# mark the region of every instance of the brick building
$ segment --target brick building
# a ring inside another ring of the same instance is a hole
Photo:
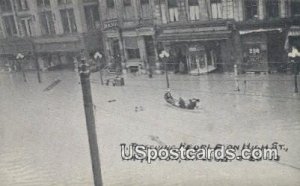
[[[168,50],[171,55],[169,61],[168,69],[176,71],[182,71],[191,73],[199,70],[216,68],[220,71],[232,71],[234,63],[239,64],[241,71],[268,71],[277,70],[287,63],[285,44],[292,38],[294,44],[299,43],[299,23],[300,1],[290,0],[100,0],[101,14],[103,21],[104,46],[107,59],[116,66],[133,70],[139,66],[150,69],[156,69],[161,66],[158,54],[163,50]]]
[[[99,2],[96,0],[11,0],[0,0],[0,58],[1,66],[5,65],[9,65],[13,68],[17,68],[16,58],[16,54],[21,53],[25,55],[24,64],[24,68],[35,69],[38,65],[33,61],[38,62],[41,69],[46,69],[53,66],[73,66],[74,59],[83,48],[88,52],[102,51],[102,41],[99,8]]]

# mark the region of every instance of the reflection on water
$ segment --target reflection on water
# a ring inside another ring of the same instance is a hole
[[[109,87],[99,85],[99,74],[94,74],[92,78],[93,94],[99,141],[104,183],[108,185],[138,185],[146,184],[151,185],[184,185],[188,183],[202,182],[207,184],[222,185],[211,181],[217,177],[238,180],[238,174],[246,168],[251,172],[251,176],[243,174],[243,181],[232,182],[232,185],[248,185],[257,181],[264,181],[265,185],[271,185],[275,182],[263,180],[271,176],[276,177],[285,174],[280,183],[292,185],[299,182],[299,171],[284,165],[291,165],[300,168],[299,159],[300,101],[299,96],[293,94],[293,84],[291,76],[278,75],[266,76],[241,76],[240,83],[241,92],[234,92],[235,85],[230,75],[213,74],[196,77],[177,75],[170,75],[170,82],[174,97],[197,97],[201,99],[202,112],[197,114],[174,109],[165,105],[162,98],[165,88],[164,76],[156,76],[152,79],[142,76],[127,76],[125,87]],[[43,72],[43,83],[39,84],[34,73],[27,73],[28,83],[24,83],[21,74],[0,74],[0,185],[26,185],[30,186],[39,185],[93,185],[82,100],[81,89],[78,76],[73,71]],[[157,135],[164,144],[176,145],[181,142],[196,144],[220,143],[231,144],[241,144],[247,142],[255,144],[269,144],[275,141],[286,144],[291,150],[287,153],[282,154],[282,164],[269,163],[233,163],[229,164],[169,163],[161,163],[149,166],[141,163],[124,162],[120,161],[119,148],[120,143],[135,142],[158,145],[148,137]],[[48,91],[43,90],[57,80],[62,80]],[[137,106],[141,106],[145,109],[138,113],[133,110]],[[177,169],[176,173],[170,175],[168,172]],[[190,174],[191,169],[196,175]],[[115,102],[108,102],[114,98]]]

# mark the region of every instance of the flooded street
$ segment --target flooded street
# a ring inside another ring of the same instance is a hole
[[[194,97],[200,98],[200,112],[191,112],[170,107],[163,100],[166,85],[164,75],[156,76],[151,79],[145,76],[136,76],[128,74],[125,78],[125,87],[100,86],[99,73],[95,73],[91,78],[102,173],[104,185],[167,185],[204,185],[208,186],[227,185],[276,185],[280,186],[289,185],[293,186],[300,185],[300,113],[300,94],[294,94],[293,75],[242,75],[239,82],[240,92],[235,91],[234,76],[222,74],[212,74],[200,76],[170,75],[170,86],[175,97],[189,98]],[[38,83],[35,72],[26,73],[28,82],[24,83],[22,74],[0,73],[0,185],[6,186],[48,186],[52,185],[89,186],[93,185],[92,172],[82,99],[81,87],[77,73],[69,71],[42,72],[42,84]],[[177,145],[181,143],[194,144],[225,144],[242,145],[247,142],[256,145],[272,145],[273,141],[288,147],[288,151],[279,151],[280,161],[234,161],[230,162],[186,161],[181,162],[173,161],[156,161],[151,164],[137,161],[122,161],[120,151],[120,143],[135,143],[147,145]],[[44,90],[56,80],[62,80],[48,90]],[[136,112],[135,107],[143,107],[141,111]]]

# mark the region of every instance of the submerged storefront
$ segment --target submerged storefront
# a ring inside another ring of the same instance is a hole
[[[243,60],[241,64],[241,68],[243,72],[264,72],[279,71],[282,67],[286,65],[286,57],[285,59],[286,53],[284,47],[285,37],[285,33],[283,29],[279,28],[270,28],[268,29],[244,30],[240,31],[241,38],[242,52]]]
[[[226,24],[207,27],[203,27],[202,28],[200,24],[199,27],[188,25],[185,27],[176,28],[176,27],[161,28],[160,34],[158,36],[158,41],[161,43],[162,49],[165,49],[170,52],[170,57],[168,65],[168,69],[175,72],[192,74],[193,75],[197,75],[210,72],[217,69],[221,71],[227,70],[227,68],[232,62],[231,58],[232,58],[233,47],[232,42],[232,32],[228,28]]]

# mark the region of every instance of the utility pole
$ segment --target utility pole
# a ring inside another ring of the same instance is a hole
[[[18,53],[16,57],[16,61],[17,60],[23,75],[23,78],[24,82],[27,82],[26,74],[25,74],[22,63],[21,64],[21,60],[23,60],[25,56],[23,55],[24,54]]]
[[[33,55],[35,62],[37,70],[37,78],[39,83],[42,83],[40,72],[40,66],[38,60],[38,56],[36,50],[35,45],[33,40],[31,40],[32,48],[33,51]]]
[[[295,58],[293,65],[294,69],[294,82],[295,90],[294,88],[295,93],[298,93],[298,85],[297,80],[298,68],[298,64]]]
[[[237,64],[234,64],[234,72],[235,86],[235,91],[240,91],[239,85],[238,74],[238,69]]]
[[[159,56],[163,61],[164,65],[165,72],[166,76],[167,88],[170,88],[169,81],[168,73],[167,68],[167,63],[166,65],[167,61],[167,60],[169,57],[170,56],[169,53],[164,50],[163,50]]]
[[[80,70],[80,77],[82,89],[83,98],[84,106],[86,121],[87,131],[89,143],[90,153],[92,164],[94,183],[95,186],[103,186],[102,181],[101,170],[99,154],[96,129],[94,113],[93,107],[93,103],[91,90],[89,65],[87,63],[83,53],[81,55],[81,63],[79,68]]]

